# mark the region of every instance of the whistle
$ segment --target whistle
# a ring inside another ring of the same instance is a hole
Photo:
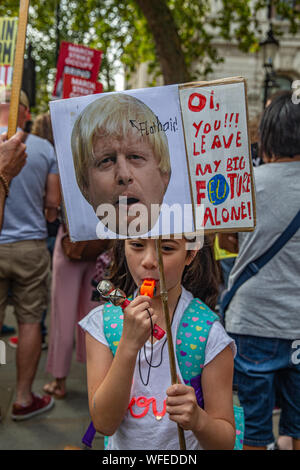
[[[156,281],[151,279],[145,279],[143,282],[143,283],[140,288],[140,294],[148,296],[152,298],[155,294],[155,285]]]
[[[145,279],[142,284],[140,288],[140,294],[142,295],[149,296],[151,299],[155,294],[155,287],[156,281],[152,279]],[[165,332],[165,331],[156,324],[155,323],[153,330],[153,335],[156,339],[160,339],[164,336]]]
[[[114,306],[120,306],[124,310],[130,303],[125,294],[121,289],[115,288],[111,282],[107,280],[103,280],[98,284],[97,289],[102,297],[110,301]],[[144,281],[140,289],[140,294],[150,296],[148,297],[153,297],[155,290],[155,280],[144,280]],[[155,324],[153,328],[153,335],[156,339],[160,339],[165,335],[165,331]]]

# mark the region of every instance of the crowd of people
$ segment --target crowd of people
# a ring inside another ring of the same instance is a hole
[[[272,416],[275,408],[280,407],[279,434],[282,448],[300,449],[300,364],[295,358],[294,344],[300,337],[300,324],[298,311],[300,286],[299,229],[300,159],[300,106],[292,102],[291,92],[282,92],[269,102],[261,117],[252,142],[256,199],[256,227],[254,231],[206,236],[203,247],[187,250],[185,240],[167,239],[161,242],[171,326],[181,356],[189,368],[187,347],[193,349],[194,344],[176,336],[180,323],[187,328],[190,322],[201,334],[200,339],[205,345],[205,356],[201,365],[201,385],[195,388],[192,380],[186,380],[180,366],[177,384],[169,385],[168,356],[165,340],[155,340],[152,335],[154,323],[166,330],[159,285],[153,299],[140,294],[138,289],[144,278],[160,279],[154,239],[132,239],[115,242],[113,248],[107,241],[89,258],[79,256],[75,262],[66,255],[63,242],[69,234],[63,208],[49,113],[38,117],[29,134],[22,132],[28,119],[29,103],[24,91],[20,96],[18,132],[7,140],[10,94],[6,93],[6,102],[0,104],[0,332],[5,326],[5,310],[9,300],[13,304],[18,326],[16,365],[17,375],[16,396],[10,417],[18,422],[53,408],[54,399],[68,399],[66,382],[70,369],[76,329],[77,360],[86,363],[90,413],[96,430],[109,437],[106,444],[107,449],[145,449],[145,442],[149,442],[152,449],[178,449],[177,427],[184,429],[188,449],[233,449],[237,437],[231,390],[237,389],[245,420],[243,449],[267,449],[274,441]],[[111,310],[94,296],[93,280],[100,281],[105,275],[118,287],[134,297],[123,313],[120,307]],[[47,370],[54,379],[45,385],[43,397],[33,392],[33,385],[46,332],[45,316],[49,318]],[[121,320],[122,332],[113,349],[110,339]],[[189,322],[184,315],[193,303],[193,308]]]

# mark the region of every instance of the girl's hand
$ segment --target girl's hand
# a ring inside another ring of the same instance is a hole
[[[170,386],[167,390],[166,410],[169,414],[169,419],[177,423],[185,430],[198,431],[202,420],[201,417],[203,410],[198,405],[195,393],[193,387],[192,387],[180,383]]]
[[[151,335],[151,322],[149,316],[150,312],[153,327],[157,320],[157,316],[150,304],[150,298],[147,296],[137,296],[124,310],[124,318],[122,339],[130,344],[136,352],[138,352]]]

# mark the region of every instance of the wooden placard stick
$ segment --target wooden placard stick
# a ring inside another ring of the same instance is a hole
[[[26,32],[28,16],[29,2],[31,0],[20,0],[20,4],[18,24],[18,30],[17,35],[15,56],[14,61],[12,85],[10,101],[10,107],[8,125],[8,138],[12,137],[16,132],[17,128],[19,104],[22,81],[23,72],[24,56],[26,37]]]
[[[159,239],[155,239],[156,249],[158,261],[159,268],[160,286],[160,295],[162,302],[164,315],[166,326],[167,341],[168,345],[169,359],[171,378],[172,385],[178,383],[177,376],[175,357],[172,338],[171,323],[169,314],[168,299],[168,294],[166,289],[164,272],[162,255],[161,246],[161,238],[157,238]],[[186,450],[186,446],[184,434],[184,430],[177,424],[180,449],[182,450]]]

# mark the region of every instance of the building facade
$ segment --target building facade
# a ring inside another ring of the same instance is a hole
[[[243,53],[234,41],[228,42],[215,40],[214,43],[221,57],[224,57],[224,62],[215,66],[214,71],[207,79],[214,79],[232,76],[242,76],[246,78],[247,82],[249,114],[250,118],[254,118],[262,112],[264,105],[264,94],[266,93],[268,97],[279,90],[291,90],[292,88],[300,87],[300,32],[293,36],[289,31],[289,22],[280,18],[272,8],[271,12],[267,10],[260,15],[260,22],[262,30],[262,41],[266,36],[271,26],[274,31],[274,35],[279,43],[273,62],[273,72],[271,82],[266,83],[266,70],[264,66],[263,54],[262,47],[258,53]]]
[[[278,16],[275,10],[269,1],[269,7],[259,12],[258,18],[262,32],[261,40],[263,40],[271,26],[273,25],[274,35],[279,42],[279,46],[274,59],[273,68],[272,80],[266,84],[266,71],[263,58],[262,50],[255,53],[244,53],[238,48],[238,44],[234,41],[225,41],[217,38],[213,41],[214,45],[218,51],[219,56],[224,59],[222,63],[214,66],[214,71],[206,79],[211,80],[228,77],[239,76],[243,76],[247,82],[247,89],[249,117],[254,120],[263,110],[265,98],[265,92],[269,97],[275,92],[281,89],[286,90],[291,90],[292,84],[300,86],[300,30],[296,35],[292,35],[289,31],[289,21],[283,19]],[[147,87],[149,82],[149,77],[146,63],[140,65],[137,71],[125,88],[138,88]],[[221,6],[220,2],[216,1],[212,1],[212,14]],[[162,77],[156,84],[163,85]],[[295,8],[299,8],[298,2],[295,2]]]

